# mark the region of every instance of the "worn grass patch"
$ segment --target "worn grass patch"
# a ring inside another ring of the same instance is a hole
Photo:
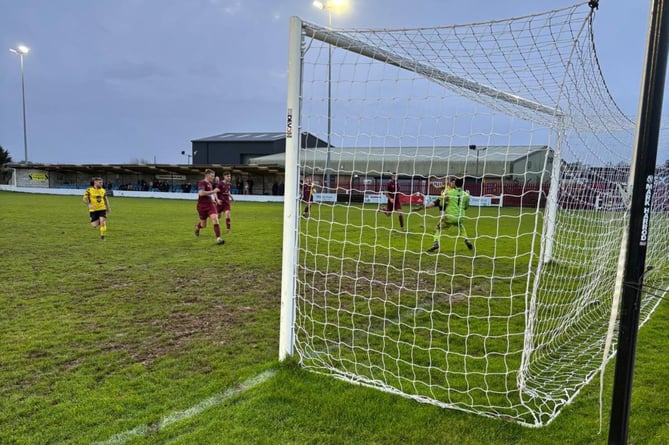
[[[605,443],[611,393],[612,367],[605,381],[603,434],[598,434],[598,385],[590,385],[549,427],[531,430],[506,422],[439,408],[306,372],[293,363],[277,364],[280,299],[282,208],[280,204],[235,203],[233,207],[233,227],[223,246],[216,246],[211,227],[195,238],[192,231],[196,219],[195,202],[132,198],[113,198],[107,239],[101,242],[97,233],[89,227],[86,209],[79,197],[0,193],[0,444],[83,444],[103,442],[135,430],[123,444],[393,444],[405,443],[454,444],[511,444],[536,445]],[[664,334],[669,323],[669,312],[664,304],[639,336],[629,441],[638,444],[669,444],[669,412],[662,396],[669,391],[668,342]],[[169,424],[163,421],[238,387],[250,379],[274,368],[279,373],[262,384],[220,400],[197,414]]]

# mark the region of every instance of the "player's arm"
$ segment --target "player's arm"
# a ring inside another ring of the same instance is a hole
[[[215,194],[218,193],[219,189],[217,188],[208,191],[204,189],[199,189],[198,191],[198,195],[201,196],[210,196]]]
[[[106,210],[106,212],[110,212],[111,210],[109,200],[106,194],[105,193],[104,199]]]
[[[83,196],[83,201],[90,209],[92,206],[92,205],[90,201],[90,191],[88,190],[87,189]]]
[[[435,200],[431,200],[428,202],[427,203],[423,202],[423,204],[420,204],[417,206],[417,210],[425,210],[429,208],[437,206],[439,202],[439,199]]]

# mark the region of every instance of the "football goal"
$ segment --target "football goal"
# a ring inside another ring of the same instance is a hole
[[[333,29],[291,18],[290,32],[280,358],[295,356],[303,368],[442,407],[510,420],[528,426],[545,426],[597,375],[616,352],[618,305],[622,278],[620,260],[629,219],[629,178],[636,123],[619,109],[609,92],[598,63],[594,39],[595,10],[584,3],[543,13],[475,24],[408,29]],[[669,286],[669,173],[667,165],[659,165],[653,204],[647,262],[654,269],[645,275],[645,284],[661,297]],[[470,201],[459,226],[441,222],[440,206],[424,205],[438,198],[443,205],[456,177]],[[661,299],[649,296],[642,301],[641,323],[648,320]],[[402,207],[387,211],[389,183],[399,194],[391,195]],[[306,213],[304,198],[315,192],[319,194]],[[657,159],[669,159],[666,144]]]

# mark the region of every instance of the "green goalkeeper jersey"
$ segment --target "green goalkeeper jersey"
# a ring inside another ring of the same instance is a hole
[[[454,188],[446,190],[444,204],[446,208],[445,213],[446,216],[459,219],[463,217],[466,209],[469,207],[470,196],[468,192],[458,188]]]

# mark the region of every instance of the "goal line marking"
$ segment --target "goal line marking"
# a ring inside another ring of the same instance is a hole
[[[192,418],[204,411],[219,404],[224,401],[258,385],[266,381],[278,372],[275,370],[268,370],[239,384],[234,387],[229,389],[222,393],[212,396],[185,410],[173,412],[164,417],[157,422],[141,425],[134,428],[114,435],[107,440],[102,442],[93,442],[93,445],[120,445],[136,437],[145,436],[156,433],[169,426],[175,423]]]

